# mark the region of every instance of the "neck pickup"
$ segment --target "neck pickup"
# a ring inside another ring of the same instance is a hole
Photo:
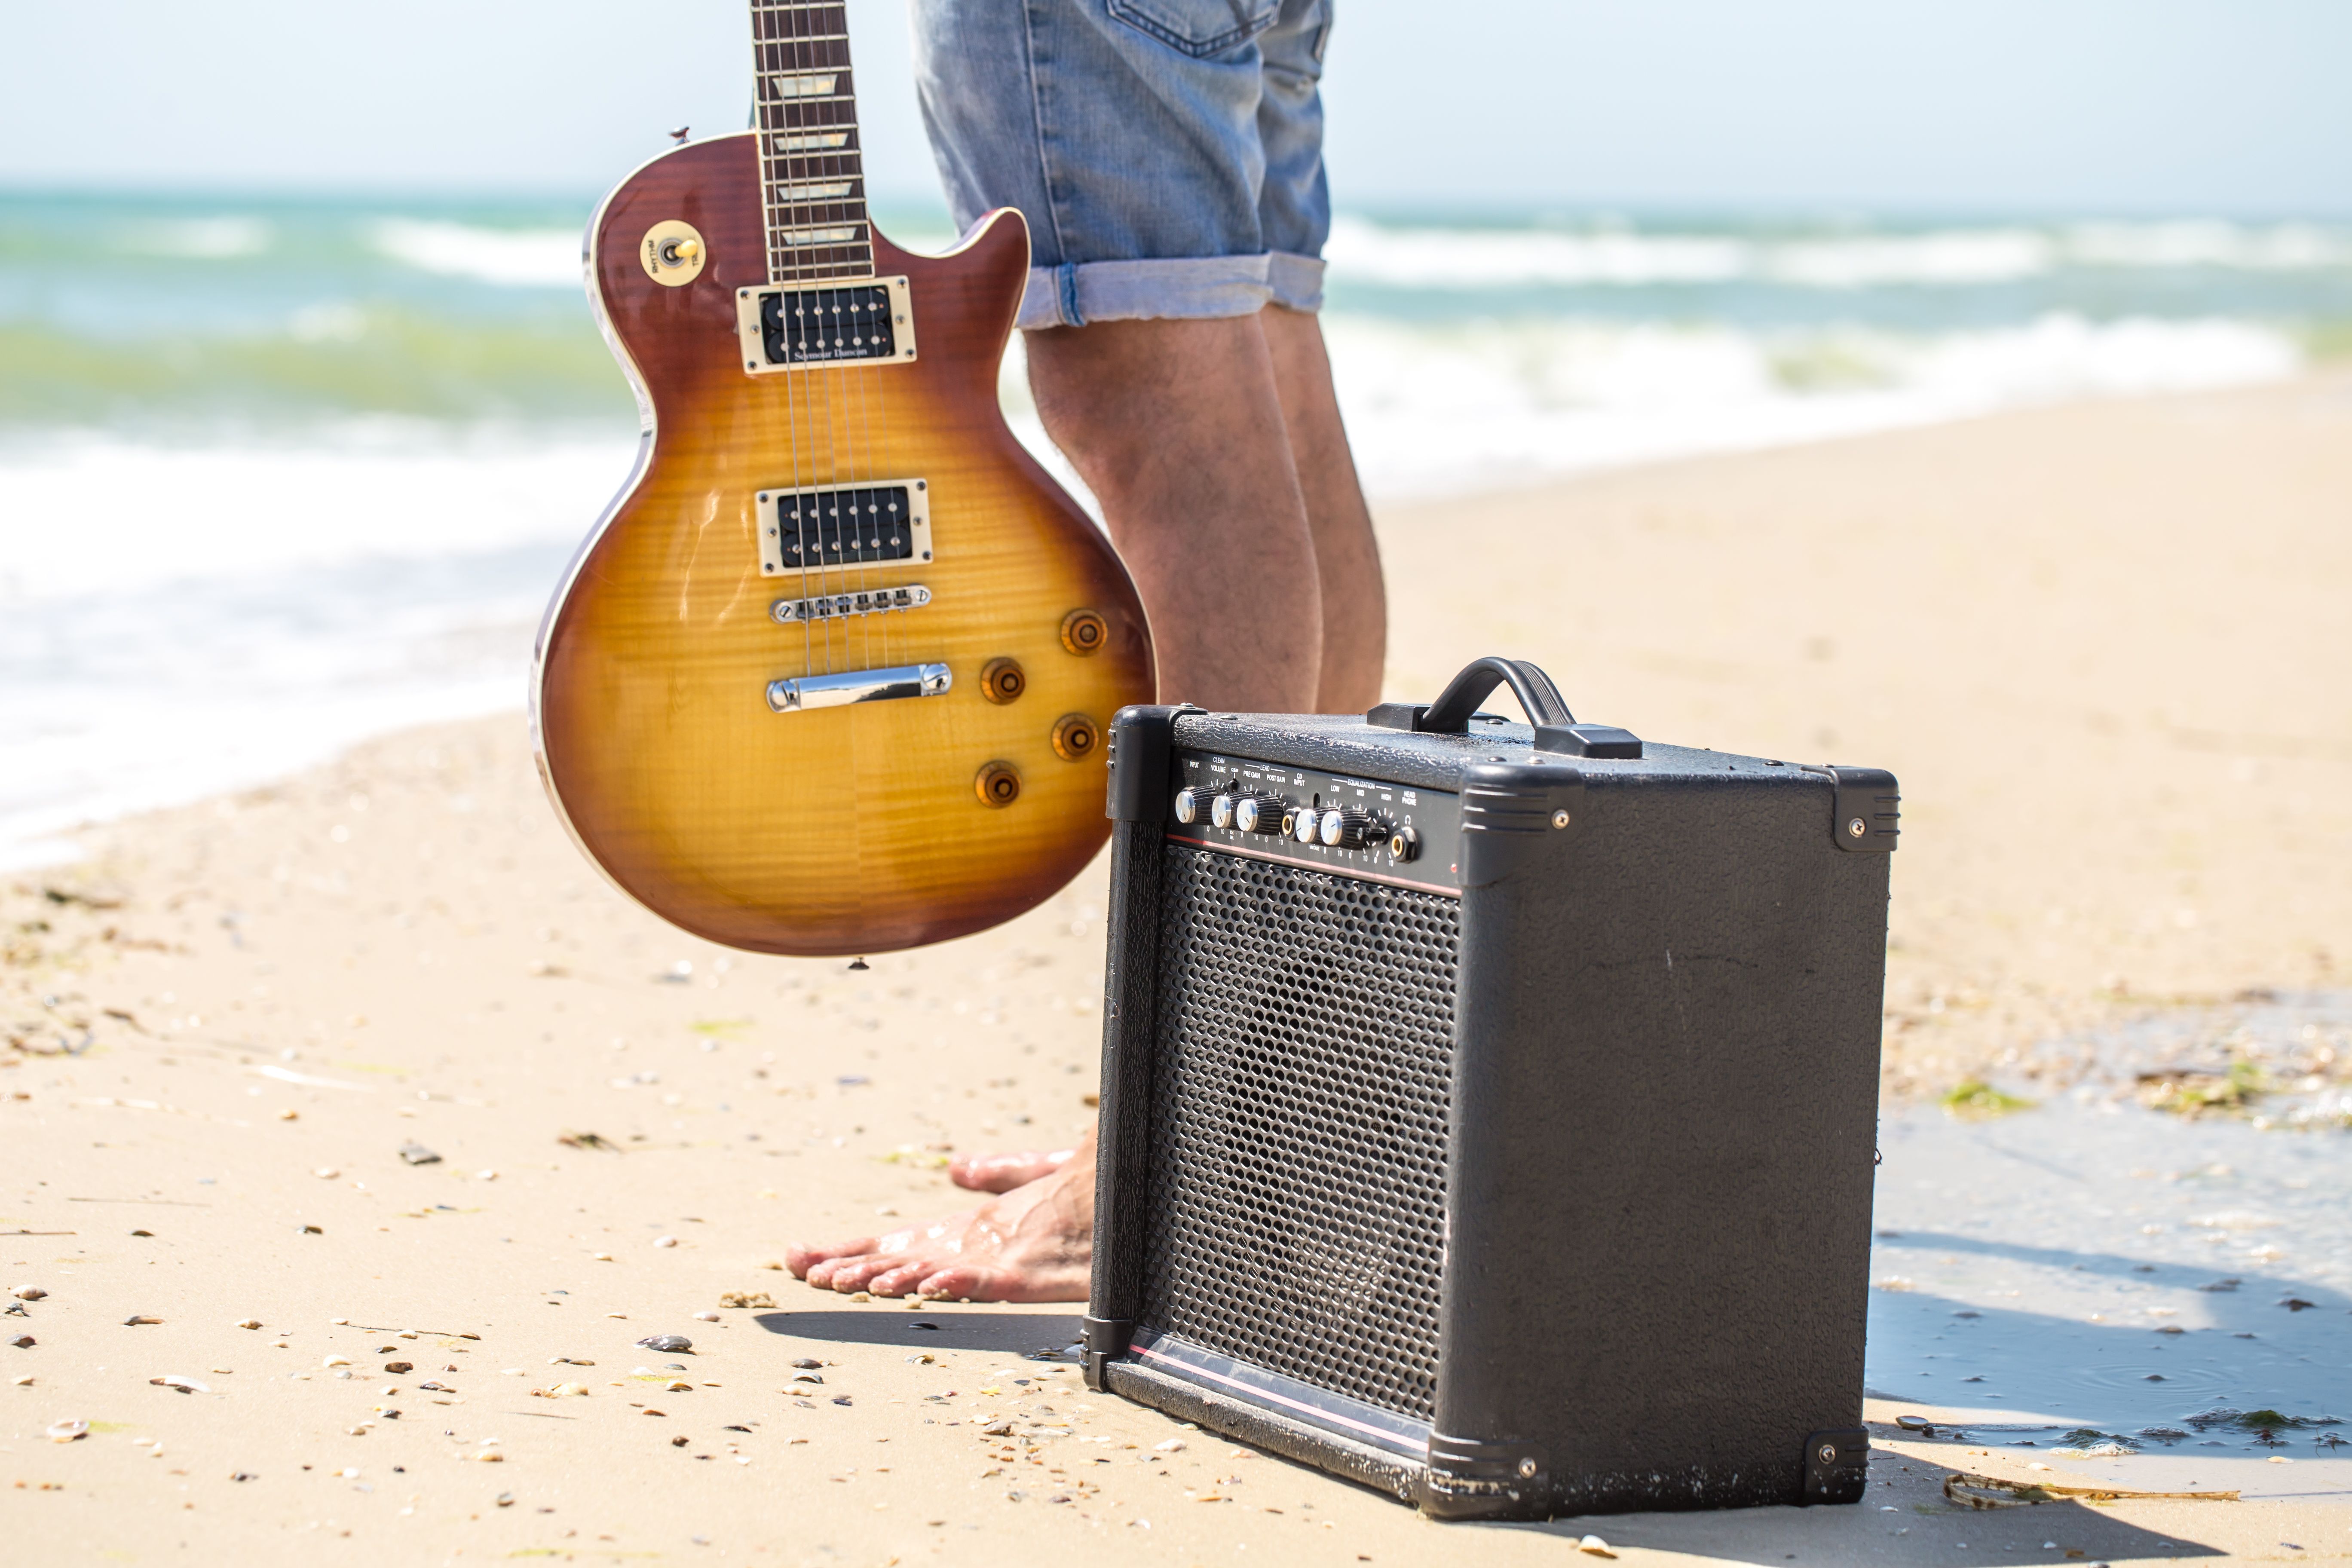
[[[739,340],[746,374],[756,374],[828,364],[912,362],[916,358],[915,322],[906,276],[800,285],[776,285],[737,290]]]

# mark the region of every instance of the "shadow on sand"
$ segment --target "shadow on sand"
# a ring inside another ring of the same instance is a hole
[[[888,1312],[867,1310],[762,1311],[753,1320],[770,1333],[829,1342],[900,1345],[917,1349],[948,1349],[1024,1355],[1041,1350],[1059,1350],[1077,1341],[1082,1321],[1078,1315],[958,1308],[951,1310]]]

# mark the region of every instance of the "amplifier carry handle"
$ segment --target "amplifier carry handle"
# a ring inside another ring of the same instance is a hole
[[[1374,726],[1428,733],[1464,734],[1479,706],[1499,685],[1509,684],[1534,731],[1535,751],[1598,758],[1640,758],[1643,743],[1629,732],[1612,726],[1577,722],[1551,678],[1531,662],[1488,656],[1465,666],[1432,704],[1381,703],[1366,712],[1367,722]]]

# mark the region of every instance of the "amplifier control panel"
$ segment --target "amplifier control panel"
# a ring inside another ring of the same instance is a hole
[[[1454,794],[1199,751],[1177,750],[1165,824],[1169,838],[1244,857],[1310,867],[1340,875],[1448,893],[1458,892],[1459,804]]]

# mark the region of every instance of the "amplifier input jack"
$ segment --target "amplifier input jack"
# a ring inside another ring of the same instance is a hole
[[[1412,826],[1403,826],[1396,828],[1390,836],[1387,847],[1392,860],[1400,864],[1408,863],[1418,858],[1421,847],[1420,836]]]
[[[1020,795],[1022,784],[1018,771],[1009,762],[991,761],[980,769],[974,779],[974,791],[981,804],[990,808],[1002,808],[1013,803]]]

